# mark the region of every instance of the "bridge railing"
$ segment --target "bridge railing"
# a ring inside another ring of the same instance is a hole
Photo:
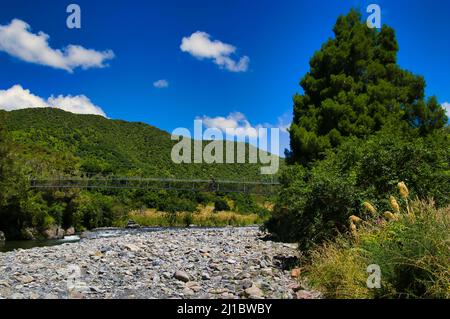
[[[261,194],[270,194],[275,193],[278,189],[280,184],[275,181],[268,182],[262,181],[244,181],[222,180],[186,179],[162,178],[121,177],[101,177],[91,178],[69,177],[58,177],[54,178],[32,178],[30,181],[30,187],[38,189],[53,189],[76,188],[101,189],[134,189],[157,190],[163,189],[168,190],[211,192],[231,192]]]

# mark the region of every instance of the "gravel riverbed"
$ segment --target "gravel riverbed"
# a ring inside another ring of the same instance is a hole
[[[271,298],[282,299],[319,297],[314,293],[303,289],[292,276],[288,267],[297,256],[297,251],[293,245],[263,240],[257,227],[248,227],[238,228],[229,227],[213,229],[171,229],[106,238],[84,239],[79,242],[48,247],[42,247],[0,253],[0,298],[200,298]]]

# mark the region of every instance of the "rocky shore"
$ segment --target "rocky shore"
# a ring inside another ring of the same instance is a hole
[[[107,238],[84,239],[77,243],[0,253],[0,298],[198,298],[316,298],[317,294],[305,290],[297,283],[296,274],[288,268],[296,260],[297,250],[291,245],[263,240],[257,227],[229,228],[216,229],[172,229]]]

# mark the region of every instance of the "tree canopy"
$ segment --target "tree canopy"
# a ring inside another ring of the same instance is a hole
[[[397,63],[398,44],[393,29],[385,25],[379,30],[369,28],[362,20],[359,12],[352,10],[348,15],[339,17],[333,29],[335,36],[322,45],[321,49],[314,54],[310,61],[310,70],[301,80],[300,84],[303,89],[303,94],[296,94],[293,99],[294,105],[294,117],[290,130],[291,146],[290,161],[298,163],[307,164],[314,160],[323,158],[326,150],[334,148],[341,144],[349,136],[365,137],[381,129],[386,123],[400,121],[414,127],[421,135],[425,135],[437,128],[443,127],[447,121],[444,109],[439,105],[435,96],[425,100],[424,90],[426,85],[424,78],[401,68]]]

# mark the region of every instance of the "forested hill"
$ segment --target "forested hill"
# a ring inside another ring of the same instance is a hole
[[[143,123],[108,119],[95,115],[81,115],[50,108],[36,108],[19,110],[7,112],[0,110],[0,116],[3,120],[6,128],[15,142],[21,158],[25,160],[29,169],[37,174],[76,174],[90,173],[141,176],[152,177],[194,178],[209,178],[213,176],[217,178],[256,180],[261,179],[260,164],[174,164],[171,159],[171,149],[176,142],[172,141],[170,134],[157,128]]]

